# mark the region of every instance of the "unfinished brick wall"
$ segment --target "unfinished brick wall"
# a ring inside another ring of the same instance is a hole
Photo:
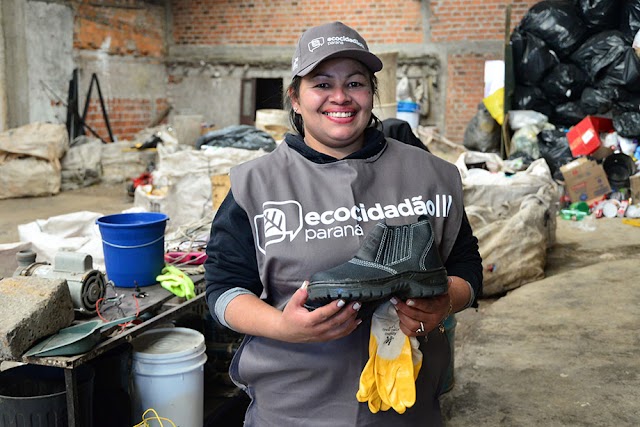
[[[221,1],[217,0],[170,0],[167,6],[171,16],[170,43],[178,46],[292,46],[305,28],[332,20],[340,20],[354,27],[373,45],[441,45],[446,57],[445,115],[442,132],[451,139],[461,143],[464,130],[475,113],[483,95],[484,61],[503,58],[502,48],[494,49],[492,54],[468,48],[471,43],[493,43],[501,46],[505,36],[505,13],[507,1],[512,4],[511,28],[515,26],[530,7],[538,1],[531,0],[431,0],[387,0],[381,1],[359,0],[272,0],[268,1],[248,0]],[[153,0],[84,0],[77,7],[76,28],[73,45],[76,49],[100,51],[109,55],[138,58],[164,58],[165,52],[166,9]],[[107,100],[112,127],[119,139],[130,138],[135,131],[146,127],[167,103],[166,98],[129,99],[123,95]],[[100,114],[94,101],[87,121],[104,130]]]
[[[466,53],[450,53],[447,58],[447,76],[444,135],[453,141],[461,143],[467,125],[476,113],[478,104],[482,101],[484,94],[484,63],[488,60],[503,59],[503,48],[492,54],[468,52],[464,45],[469,42],[488,41],[504,42],[506,30],[506,0],[440,0],[431,2],[431,37],[433,42],[442,43],[457,43],[461,51]],[[510,33],[519,22],[530,7],[538,2],[537,0],[512,1]]]
[[[106,108],[108,112],[108,119],[114,138],[121,140],[123,139],[132,140],[134,135],[141,130],[146,128],[169,106],[166,98],[152,99],[154,100],[144,99],[111,98],[106,101]],[[105,141],[110,141],[109,134],[99,101],[93,98],[87,111],[86,121],[97,134]],[[85,133],[90,136],[95,136],[87,129]]]
[[[330,2],[325,0],[276,0],[270,1],[248,0],[223,1],[211,0],[171,0],[173,42],[177,45],[234,45],[293,46],[303,31],[308,27],[337,20],[354,27],[372,44],[423,43],[422,6],[420,0],[335,0]]]
[[[113,64],[113,58],[142,63],[151,60],[157,61],[163,59],[166,53],[165,44],[166,17],[164,7],[155,5],[153,1],[133,0],[112,0],[92,1],[84,0],[75,8],[74,39],[74,50],[98,53]],[[145,82],[135,81],[141,77],[134,75],[120,75],[112,72],[111,81],[104,81],[111,76],[97,74],[105,97],[105,87],[112,87],[112,95],[104,100],[112,131],[117,139],[131,139],[136,133],[150,125],[156,118],[160,117],[168,106],[166,97],[158,98],[156,94],[134,95],[127,94],[127,86],[132,85],[144,85]],[[94,87],[86,121],[105,141],[109,139],[97,92]],[[87,88],[79,88],[82,94]],[[163,80],[165,76],[154,76]],[[82,96],[81,104],[85,101]]]

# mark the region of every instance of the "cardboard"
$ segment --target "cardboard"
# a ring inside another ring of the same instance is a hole
[[[630,196],[632,199],[632,203],[635,204],[640,203],[640,173],[638,173],[630,177]]]
[[[567,137],[571,151],[574,157],[590,155],[596,151],[602,144],[600,137],[600,133],[607,133],[613,131],[613,124],[611,119],[601,117],[587,116],[567,132]]]
[[[565,180],[565,189],[572,202],[576,202],[583,201],[587,202],[601,197],[611,192],[610,186],[605,172],[602,166],[596,162],[583,157],[568,163],[560,168],[560,170]]]
[[[230,188],[230,178],[228,174],[212,175],[211,177],[212,193],[212,202],[214,211],[218,209],[226,196]]]

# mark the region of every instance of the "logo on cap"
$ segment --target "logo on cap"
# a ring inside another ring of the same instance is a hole
[[[295,71],[298,67],[299,57],[295,57],[292,65],[292,71]]]
[[[325,39],[324,41],[324,37],[320,37],[312,40],[308,43],[308,47],[310,52],[312,52],[316,49],[324,45]]]

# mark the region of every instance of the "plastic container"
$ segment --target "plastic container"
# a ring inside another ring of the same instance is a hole
[[[161,272],[164,265],[164,235],[168,216],[162,213],[152,212],[144,212],[140,213],[126,213],[104,216],[96,220],[102,237],[105,265],[108,279],[114,282],[115,286],[129,288],[137,286],[141,287],[157,284],[156,278]]]
[[[68,418],[64,372],[62,368],[34,365],[23,365],[4,371],[0,374],[0,425],[4,426],[37,427],[56,427],[68,425]],[[79,410],[80,418],[78,422],[84,426],[92,426],[93,392],[94,372],[88,365],[82,365],[77,367]]]
[[[186,328],[158,328],[143,333],[133,340],[132,383],[131,395],[133,408],[133,421],[140,422],[146,409],[153,408],[159,416],[170,419],[176,426],[202,426],[204,415],[204,365],[207,359],[204,336],[200,332]]]
[[[419,122],[420,107],[418,103],[414,102],[406,101],[399,101],[397,104],[397,112],[396,117],[409,123],[412,129],[417,129]]]
[[[285,132],[290,129],[289,112],[283,109],[260,109],[256,110],[255,127],[258,129],[269,132],[269,130],[274,130],[276,125],[280,131]]]

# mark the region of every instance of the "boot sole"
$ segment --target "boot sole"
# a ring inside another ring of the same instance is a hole
[[[407,272],[388,278],[348,283],[314,282],[310,283],[307,289],[308,297],[305,307],[312,310],[333,300],[340,299],[347,301],[369,302],[383,299],[395,295],[401,299],[430,297],[445,294],[448,290],[448,280],[446,269],[442,268],[436,270],[413,272]]]

